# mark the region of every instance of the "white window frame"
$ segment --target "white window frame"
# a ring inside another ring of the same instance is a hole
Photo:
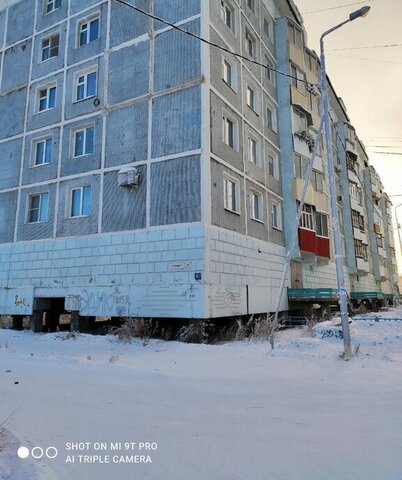
[[[50,60],[59,56],[60,48],[60,32],[58,31],[47,36],[42,38],[41,42],[41,46],[39,54],[39,63],[42,63]],[[53,46],[53,48],[51,44],[53,38],[54,40],[57,36],[58,40],[57,49],[57,54],[55,55],[50,55],[51,51],[57,47]],[[48,41],[49,43],[49,57],[45,59],[43,59],[43,50],[48,47],[44,47],[44,43]]]
[[[43,0],[43,15],[47,15],[61,8],[62,4],[62,0],[60,0],[60,4],[57,8],[56,5],[58,2],[58,0]],[[49,10],[48,11],[48,6],[52,4],[52,8]]]
[[[303,50],[304,45],[303,32],[297,27],[291,23],[289,21],[288,26],[288,38],[291,43],[298,48],[298,49]]]
[[[224,174],[223,179],[223,186],[224,206],[225,210],[235,213],[239,215],[241,214],[240,195],[240,181],[237,179],[226,174]],[[234,185],[234,199],[233,197],[233,191],[228,191],[228,184]],[[230,200],[232,201],[230,206]],[[235,201],[233,205],[233,200]]]
[[[229,1],[225,0],[221,0],[220,15],[221,20],[225,24],[228,29],[234,33],[235,33],[235,10],[231,3]],[[228,21],[228,18],[230,18],[230,21]],[[228,14],[229,11],[229,16]]]
[[[281,203],[276,201],[272,201],[271,210],[271,225],[273,229],[277,230],[282,231],[283,227],[282,222],[282,208]]]
[[[272,87],[275,87],[276,83],[275,76],[275,70],[274,72],[275,67],[275,63],[270,57],[268,54],[265,54],[265,64],[270,68],[265,68],[264,71],[264,76],[269,83],[270,83]]]
[[[72,153],[70,157],[74,159],[92,155],[94,154],[95,140],[95,124],[88,124],[84,125],[71,129],[71,136],[70,147]],[[83,154],[79,155],[75,155],[76,147],[76,137],[77,133],[84,131]],[[87,134],[87,130],[93,128],[93,147],[92,152],[86,153]]]
[[[249,85],[247,85],[246,88],[246,102],[248,107],[254,112],[256,112],[256,93],[254,89]]]
[[[74,103],[75,103],[87,100],[87,99],[96,97],[98,92],[98,70],[97,66],[93,66],[83,70],[81,70],[74,73],[73,89],[73,93]],[[95,93],[90,95],[89,96],[87,91],[88,87],[88,76],[94,73],[96,74],[95,85]],[[84,98],[78,98],[78,90],[79,86],[84,86]],[[79,79],[84,76],[84,82],[80,84]]]
[[[297,132],[304,131],[309,132],[309,128],[307,116],[297,108],[293,108],[292,116],[292,120],[294,127],[294,133],[299,133]]]
[[[57,85],[56,81],[45,85],[41,85],[36,88],[36,104],[35,113],[37,114],[41,113],[46,112],[55,108],[56,108],[57,100]],[[50,96],[49,94],[51,89],[52,89],[55,88],[55,102],[54,106],[50,107],[49,106]],[[43,99],[46,98],[46,108],[40,110],[40,103],[41,99]],[[41,92],[43,92],[46,91],[46,96],[44,97],[41,96]]]
[[[248,8],[249,8],[251,12],[255,13],[255,0],[246,0],[246,4]]]
[[[48,221],[49,205],[49,191],[46,191],[42,192],[36,192],[28,195],[27,198],[27,209],[26,222],[27,224],[31,224],[44,223]],[[39,204],[38,213],[39,211],[38,220],[36,221],[32,221],[30,220],[33,209],[31,209],[31,198],[38,196],[39,196]],[[41,214],[41,210],[43,198],[43,195],[47,195],[47,214],[46,219],[41,220],[40,218]]]
[[[250,218],[255,221],[257,221],[261,223],[264,223],[263,218],[263,197],[261,193],[256,191],[252,191],[251,193],[250,191]],[[256,205],[255,200],[257,203],[257,212],[256,209]]]
[[[267,168],[268,174],[277,180],[279,180],[279,158],[277,154],[271,150],[269,150],[267,154],[268,155],[267,162]],[[274,175],[270,175],[272,174],[269,172],[269,165],[270,163],[269,158],[272,158],[273,160]]]
[[[269,19],[268,20],[267,15],[265,15],[263,19],[263,32],[267,37],[270,41],[272,44],[274,41],[274,22],[273,18],[269,15],[268,14]],[[268,25],[268,33],[266,30],[266,25]]]
[[[315,222],[316,235],[322,238],[329,238],[329,218],[328,214],[322,212],[316,211],[315,214],[316,215]],[[322,234],[323,232],[318,233],[318,225],[320,222],[321,226],[321,229],[323,229],[323,225],[322,220],[323,217],[325,217],[326,236]],[[321,219],[318,223],[317,219],[319,218]]]
[[[300,228],[311,231],[316,232],[315,227],[314,210],[312,205],[304,204],[302,214],[300,220]]]
[[[261,149],[260,140],[256,137],[253,134],[249,133],[247,139],[247,149],[248,161],[253,164],[259,167],[261,167]],[[255,154],[255,158],[253,158],[254,156],[254,152]]]
[[[245,48],[246,52],[252,59],[256,60],[257,58],[257,45],[256,40],[252,33],[246,27],[245,36]]]
[[[223,109],[222,118],[222,140],[224,144],[236,151],[238,151],[239,146],[238,137],[238,122],[235,117],[228,112]],[[229,134],[228,136],[229,131],[227,127],[228,120],[233,126],[233,147],[229,143]]]
[[[77,48],[83,47],[92,43],[100,38],[100,12],[97,12],[85,18],[80,19],[77,23],[77,39],[76,44]],[[90,27],[92,22],[96,21],[98,19],[98,35],[96,39],[90,41]],[[81,34],[84,26],[87,26],[86,33],[86,42],[81,44]]]
[[[85,188],[90,188],[90,210],[91,212],[92,202],[92,185],[81,185],[83,186],[71,187],[70,191],[68,207],[69,207],[68,214],[68,218],[74,219],[77,218],[83,218],[88,217],[92,214],[91,213],[85,214],[81,213],[83,212],[83,201],[84,195],[83,193]],[[72,215],[73,201],[73,192],[78,190],[82,191],[81,192],[80,197],[80,214],[78,215]]]
[[[229,61],[227,57],[223,55],[222,58],[222,79],[225,83],[227,85],[234,91],[236,92],[237,90],[237,64],[230,61]]]
[[[36,163],[38,146],[41,143],[45,143],[44,151],[43,155],[43,159],[45,159],[46,155],[46,143],[49,139],[52,143],[50,148],[52,149],[53,140],[53,136],[52,135],[48,135],[43,137],[33,139],[32,141],[31,156],[31,163],[30,167],[32,168],[41,167],[45,165],[49,165],[51,163],[51,159],[49,162]]]
[[[275,133],[279,132],[278,131],[277,118],[277,109],[271,102],[267,101],[266,104],[266,126]],[[270,124],[268,116],[268,109],[271,113],[271,126]]]

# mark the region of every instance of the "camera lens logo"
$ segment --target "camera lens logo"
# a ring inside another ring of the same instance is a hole
[[[49,459],[53,459],[57,457],[58,451],[56,447],[51,446],[45,449],[38,446],[34,446],[30,451],[27,447],[20,447],[17,451],[17,456],[21,459],[26,459],[31,455],[33,459],[40,459],[44,457]]]

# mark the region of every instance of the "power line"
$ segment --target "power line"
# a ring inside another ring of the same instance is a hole
[[[387,44],[383,45],[370,46],[352,47],[339,48],[331,49],[327,49],[327,51],[336,51],[353,50],[368,49],[387,48],[401,47],[402,45],[402,44]]]
[[[187,35],[213,47],[219,49],[236,57],[277,73],[286,77],[297,80],[300,82],[304,83],[311,88],[316,86],[307,81],[278,70],[274,68],[256,61],[258,60],[251,59],[240,54],[232,51],[213,42],[211,42],[202,37],[180,27],[166,20],[145,11],[123,0],[115,0],[118,2],[146,16],[169,26]],[[375,1],[373,0],[366,0],[369,1]]]
[[[370,3],[376,0],[366,0],[364,1],[356,2],[328,8],[306,12],[302,12],[302,15],[306,15],[324,12],[331,10],[333,10],[343,8],[350,6],[357,5],[365,3]]]

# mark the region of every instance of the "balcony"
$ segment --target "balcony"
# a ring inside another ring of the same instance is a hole
[[[304,252],[307,253],[307,257],[312,256],[322,257],[327,259],[330,258],[330,242],[329,238],[317,236],[315,231],[310,230],[302,228],[299,228],[299,247],[302,253]]]
[[[367,274],[370,270],[369,264],[368,260],[365,259],[360,257],[356,257],[356,264],[358,272],[359,272],[362,274]]]

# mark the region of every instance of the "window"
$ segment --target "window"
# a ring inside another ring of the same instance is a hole
[[[38,106],[37,111],[40,112],[55,108],[56,98],[56,86],[47,86],[49,87],[42,88],[38,90]]]
[[[364,218],[358,211],[352,210],[351,211],[352,217],[352,221],[353,227],[357,228],[364,232],[365,230],[365,225]]]
[[[59,52],[59,44],[60,36],[57,32],[57,34],[53,35],[52,36],[42,40],[41,53],[41,60],[42,62],[51,58],[56,57],[58,56]]]
[[[96,70],[91,72],[82,74],[79,73],[75,78],[75,85],[76,83],[75,92],[76,90],[75,100],[79,101],[95,96],[97,91],[97,74]]]
[[[47,221],[48,217],[48,207],[49,193],[40,193],[38,194],[34,194],[29,196],[28,201],[28,223],[36,223],[43,222]]]
[[[74,157],[76,157],[93,154],[94,146],[94,126],[90,126],[85,128],[74,131]]]
[[[61,7],[62,1],[60,0],[44,0],[44,14],[47,14],[53,12],[53,11],[58,9]]]
[[[348,151],[347,150],[346,155],[347,168],[356,173],[357,173],[357,156],[354,154]]]
[[[98,39],[99,37],[99,16],[91,19],[82,21],[79,25],[79,33],[78,44],[80,47],[88,44]]]
[[[254,90],[250,87],[248,85],[247,90],[247,104],[254,112],[256,107],[255,94]]]
[[[246,0],[246,3],[249,9],[254,13],[255,6],[254,1],[255,0]]]
[[[322,173],[318,171],[314,170],[312,172],[311,181],[314,191],[318,192],[319,193],[323,193],[323,185],[324,177]]]
[[[234,11],[230,4],[224,0],[221,0],[221,18],[228,28],[233,31],[234,29]]]
[[[277,133],[277,115],[276,110],[272,105],[268,105],[266,108],[266,119],[267,127],[269,128],[276,133]]]
[[[254,59],[256,58],[256,43],[254,38],[248,30],[246,28],[245,41],[245,45],[246,51],[249,55],[251,57]]]
[[[271,216],[272,227],[279,230],[282,230],[281,206],[279,203],[278,203],[272,203]]]
[[[384,248],[384,244],[383,237],[381,234],[378,234],[376,235],[377,239],[377,246],[380,248]]]
[[[48,138],[41,140],[34,142],[34,157],[33,166],[37,166],[49,164],[51,162],[51,158],[52,138]]]
[[[288,33],[289,41],[294,44],[294,45],[300,49],[304,48],[303,47],[303,35],[301,31],[295,26],[289,23],[288,28]]]
[[[276,179],[279,180],[279,162],[278,155],[271,151],[268,154],[267,162],[268,166],[268,171],[269,175],[270,175]]]
[[[258,144],[256,140],[250,137],[248,137],[248,158],[250,162],[256,165],[259,165],[258,152]]]
[[[302,213],[300,221],[300,226],[301,228],[310,230],[315,231],[314,224],[314,214],[312,205],[304,204]]]
[[[367,245],[363,244],[364,243],[360,240],[355,239],[354,242],[355,249],[355,253],[356,257],[362,258],[366,260],[367,261],[368,260],[368,256]]]
[[[258,193],[251,193],[250,196],[250,213],[251,219],[260,221],[262,222],[263,209],[262,204],[263,206],[262,199],[262,195]]]
[[[224,58],[222,66],[223,70],[222,79],[223,77],[224,82],[234,90],[236,90],[236,66],[233,66],[228,60]]]
[[[234,149],[235,149],[236,146],[235,141],[235,125],[233,121],[227,117],[223,115],[223,140],[225,144]]]
[[[238,181],[226,178],[224,180],[224,208],[231,211],[239,213],[240,211],[239,191],[240,189]]]
[[[306,76],[304,72],[298,67],[294,64],[290,62],[290,74],[292,78],[291,80],[292,86],[293,86],[299,90],[300,92],[305,93],[306,91]]]
[[[83,187],[75,188],[71,190],[71,202],[70,217],[76,217],[89,216],[91,208],[91,186],[85,186]]]
[[[316,217],[315,215],[316,223],[316,234],[319,236],[325,237],[329,238],[328,229],[328,217],[327,215],[322,213],[316,212]]]
[[[263,23],[263,30],[266,37],[272,42],[273,42],[274,36],[274,25],[273,20],[270,16],[269,19],[265,17]]]
[[[295,177],[304,179],[306,175],[309,161],[308,159],[304,157],[299,154],[295,154],[294,156],[295,172]]]
[[[265,63],[267,66],[268,67],[264,69],[265,71],[265,77],[274,87],[275,83],[275,72],[272,70],[275,68],[274,64],[266,54],[265,56]]]
[[[297,108],[293,108],[293,116],[294,128],[295,132],[308,131],[308,124],[306,115],[298,109]]]

